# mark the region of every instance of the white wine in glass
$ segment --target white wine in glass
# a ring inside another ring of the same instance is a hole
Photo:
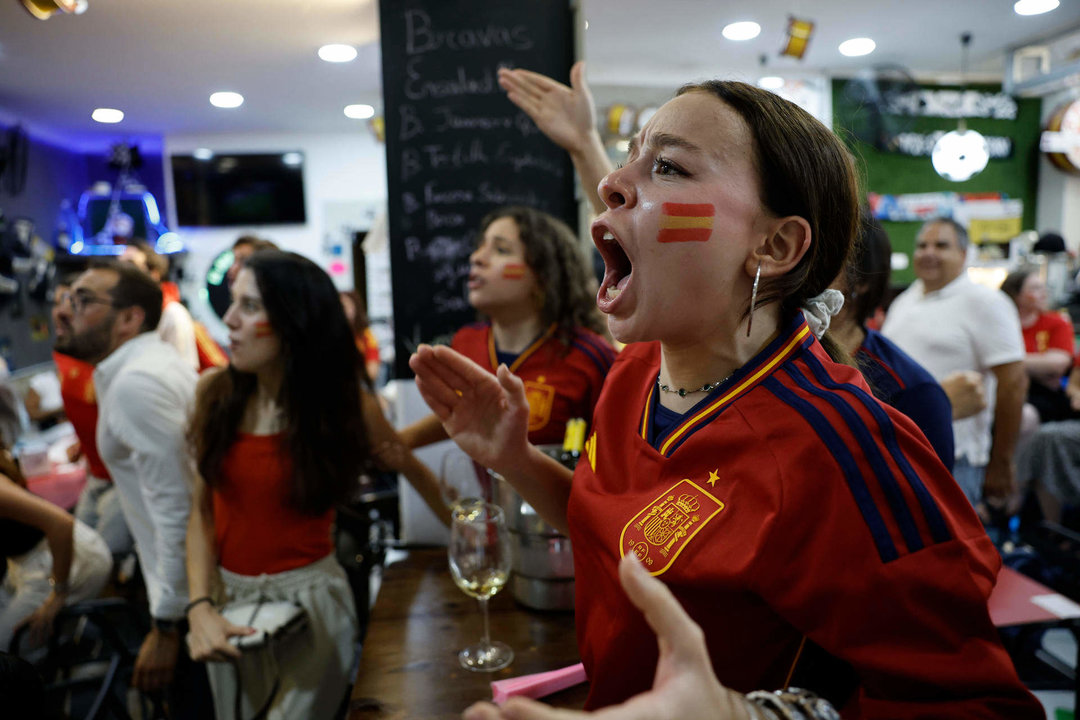
[[[487,478],[487,471],[459,449],[452,447],[443,456],[439,478],[440,493],[443,501],[451,512],[459,501],[476,500],[474,499],[491,500],[490,482]]]
[[[454,506],[448,551],[449,565],[455,584],[467,594],[478,599],[483,617],[483,636],[481,642],[463,649],[459,654],[459,661],[464,668],[479,672],[496,671],[509,665],[514,657],[512,649],[502,642],[491,642],[488,615],[488,600],[506,585],[511,570],[511,545],[503,511],[498,506],[475,499],[462,501]]]

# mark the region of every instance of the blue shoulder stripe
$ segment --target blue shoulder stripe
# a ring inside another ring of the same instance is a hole
[[[612,364],[616,356],[615,350],[609,345],[600,341],[594,336],[582,330],[578,330],[575,339],[592,347],[608,366]]]
[[[577,340],[572,343],[572,347],[580,351],[594,363],[602,375],[606,375],[610,367],[610,363],[605,363],[602,358],[597,356],[595,349]]]
[[[897,559],[899,555],[886,526],[855,462],[848,448],[818,409],[782,384],[774,375],[764,381],[763,385],[781,400],[798,412],[816,432],[840,466],[848,486],[867,525],[883,564]]]
[[[898,484],[879,447],[856,411],[843,396],[836,392],[824,389],[810,381],[800,370],[789,364],[784,369],[800,388],[808,393],[824,400],[839,413],[861,449],[885,495],[888,504],[904,539],[909,552],[914,552],[923,548],[924,544]],[[822,378],[817,378],[820,384]]]
[[[936,544],[953,538],[943,517],[936,501],[923,482],[900,447],[897,437],[895,427],[887,412],[871,397],[857,386],[849,383],[839,383],[831,378],[817,358],[807,357],[807,362],[819,384],[830,389],[845,389],[855,394],[876,420],[884,443],[894,461],[901,471],[917,498],[933,540]]]

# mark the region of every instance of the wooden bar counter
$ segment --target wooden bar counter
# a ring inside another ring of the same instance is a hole
[[[508,588],[490,600],[491,638],[509,644],[516,656],[509,667],[495,673],[475,673],[460,667],[456,653],[479,640],[482,634],[482,620],[477,601],[461,592],[451,580],[445,549],[410,550],[407,557],[386,567],[364,642],[357,680],[352,692],[348,720],[448,719],[460,717],[460,713],[475,701],[491,699],[490,681],[561,668],[579,662],[573,613],[532,611],[516,604]],[[545,698],[545,702],[559,707],[582,708],[587,692],[586,683]]]

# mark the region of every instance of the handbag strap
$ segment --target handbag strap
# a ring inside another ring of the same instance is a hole
[[[250,720],[265,720],[280,688],[280,675],[274,650],[275,638],[268,636],[266,647],[274,667],[274,680],[268,697]],[[242,720],[242,699],[243,695],[242,686],[242,680],[239,665],[233,664],[236,677],[236,693],[234,703],[234,720]],[[248,621],[249,626],[253,621],[266,600],[265,596],[260,595]]]
[[[269,694],[263,704],[252,717],[251,720],[265,720],[268,714],[270,708],[277,695],[280,688],[280,675],[276,666],[276,657],[274,661],[275,668],[274,681]],[[242,720],[242,686],[241,675],[238,667],[234,665],[236,676],[236,692],[234,706],[234,718],[237,720]],[[273,658],[273,648],[268,645],[271,652]]]

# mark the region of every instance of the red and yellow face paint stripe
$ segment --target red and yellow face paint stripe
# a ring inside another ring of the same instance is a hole
[[[273,333],[273,329],[268,321],[262,321],[255,324],[255,337],[257,338],[270,337]]]
[[[660,221],[660,230],[657,238],[660,243],[681,242],[704,242],[708,240],[712,232],[715,209],[712,204],[662,203],[663,214]]]
[[[525,275],[527,269],[525,263],[511,263],[504,266],[502,277],[505,279],[522,279]]]

